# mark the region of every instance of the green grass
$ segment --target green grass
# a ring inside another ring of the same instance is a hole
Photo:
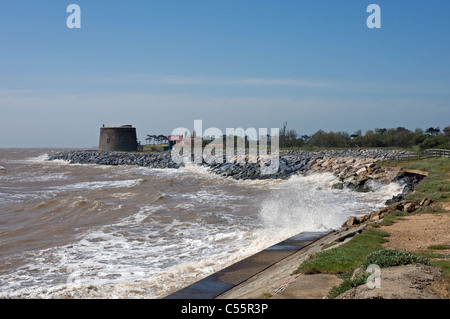
[[[447,295],[443,297],[449,299],[450,297],[450,255],[436,254],[431,254],[433,255],[429,255],[430,262],[432,265],[441,269],[445,277],[445,282],[447,293]],[[421,253],[426,255],[428,254],[423,252]]]
[[[433,252],[434,251],[424,250],[426,251],[421,251],[417,254],[419,254],[424,257],[430,260],[437,259],[449,259],[450,257],[450,255],[448,254],[444,254]]]
[[[424,198],[430,198],[437,202],[450,202],[450,158],[430,158],[420,160],[396,162],[396,161],[378,163],[381,167],[390,166],[395,166],[407,169],[413,169],[428,172],[428,176],[420,183],[415,187],[415,191],[406,198],[410,200],[419,201]]]
[[[373,227],[388,226],[392,225],[393,224],[399,220],[403,220],[404,218],[402,217],[407,216],[411,214],[401,211],[390,211],[381,222],[377,224],[374,224]]]
[[[377,265],[381,268],[388,267],[404,265],[418,263],[429,265],[431,264],[428,259],[422,256],[417,255],[406,251],[397,250],[383,249],[370,253],[363,262],[361,266],[365,270],[369,265],[373,264]]]
[[[332,299],[351,288],[365,283],[370,274],[362,273],[352,279],[351,277],[355,268],[360,266],[371,252],[377,251],[384,248],[380,245],[387,241],[388,233],[375,228],[370,228],[355,236],[348,242],[338,247],[328,250],[320,252],[312,259],[301,264],[294,273],[312,274],[317,273],[325,273],[338,274],[343,280],[341,284],[332,288],[327,297]]]
[[[425,214],[442,213],[446,213],[448,212],[439,205],[435,205],[431,206],[423,206],[418,208],[414,213],[415,214]]]
[[[370,228],[362,233],[355,236],[348,242],[338,247],[317,253],[314,258],[301,264],[294,273],[312,274],[317,273],[325,273],[336,274],[345,273],[359,266],[368,254],[372,252],[383,248],[381,244],[388,241],[385,238],[388,234],[377,229]]]
[[[311,274],[321,273],[338,274],[343,280],[341,284],[332,288],[327,297],[334,298],[340,294],[352,288],[365,283],[370,274],[363,272],[352,278],[353,273],[356,268],[365,269],[372,264],[376,264],[382,268],[385,267],[403,265],[413,263],[420,263],[429,264],[428,259],[422,256],[403,251],[395,250],[385,250],[381,244],[388,241],[389,233],[370,227],[361,233],[355,236],[348,242],[338,247],[317,253],[314,258],[301,264],[294,273]]]
[[[427,248],[427,249],[436,250],[445,250],[450,249],[450,245],[446,244],[441,244],[437,245],[432,245],[428,247]]]
[[[447,277],[447,281],[449,284],[450,286],[450,262],[445,260],[430,260],[431,264],[442,269],[444,275]]]
[[[288,147],[280,146],[279,149],[282,150],[296,150],[315,151],[338,150],[336,151],[345,150],[365,150],[375,149],[390,150],[411,151],[417,152],[419,150],[416,148],[412,148],[390,147],[356,147],[358,146],[350,147],[338,147],[315,146],[303,145],[305,146],[292,146]]]
[[[340,285],[332,287],[327,296],[328,299],[334,299],[338,296],[346,291],[351,289],[352,288],[363,284],[366,283],[367,279],[370,275],[369,273],[364,273],[360,274],[354,278],[352,280],[350,272],[345,275],[346,276],[342,276],[343,280]]]
[[[394,266],[405,265],[413,263],[421,263],[429,265],[431,263],[425,258],[405,251],[380,249],[381,250],[374,251],[367,255],[360,267],[361,271],[352,279],[353,271],[349,271],[342,276],[341,277],[343,280],[340,285],[332,287],[326,298],[333,299],[344,292],[352,288],[366,283],[370,274],[363,271],[371,265],[374,264],[379,266],[380,268]]]

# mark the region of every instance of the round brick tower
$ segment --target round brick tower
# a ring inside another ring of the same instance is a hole
[[[125,125],[118,127],[102,127],[100,130],[99,151],[137,151],[138,147],[137,140],[136,128],[132,127],[132,125]]]

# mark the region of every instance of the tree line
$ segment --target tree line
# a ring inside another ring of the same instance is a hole
[[[360,129],[352,134],[344,131],[333,132],[333,131],[328,132],[320,130],[311,135],[301,135],[294,129],[287,127],[287,122],[285,122],[280,130],[280,147],[284,148],[297,147],[324,147],[347,148],[387,147],[412,148],[419,150],[434,148],[450,149],[450,126],[445,127],[442,131],[439,127],[430,127],[426,129],[417,128],[413,131],[407,129],[403,127],[391,128],[376,128],[372,130],[368,130],[363,135]]]
[[[149,133],[145,139],[147,143],[147,145],[156,145],[167,144],[168,142],[168,137],[164,135],[149,135]]]

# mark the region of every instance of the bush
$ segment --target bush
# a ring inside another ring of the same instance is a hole
[[[385,249],[376,251],[369,254],[362,264],[362,268],[365,269],[371,264],[375,264],[382,268],[387,267],[405,265],[415,263],[420,263],[430,265],[430,262],[426,258],[418,256],[412,253],[406,251]]]
[[[376,128],[373,130],[369,130],[363,135],[360,130],[351,135],[345,131],[332,132],[334,131],[327,132],[323,130],[319,130],[310,137],[305,135],[300,137],[297,131],[287,128],[287,122],[285,121],[280,131],[280,147],[301,147],[305,146],[309,147],[328,148],[346,148],[351,147],[356,148],[379,147],[410,148],[414,147],[418,150],[437,148],[450,149],[450,126],[445,127],[442,134],[439,128],[430,127],[425,131],[418,128],[413,132],[403,127],[391,128]]]
[[[350,278],[344,278],[344,280],[337,286],[332,287],[327,296],[328,299],[334,299],[338,296],[344,292],[349,290],[352,288],[363,284],[367,282],[367,278],[371,275],[367,273],[363,273],[352,279]]]

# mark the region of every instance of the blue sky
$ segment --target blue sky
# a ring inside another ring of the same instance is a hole
[[[225,132],[225,128],[265,128],[280,127],[284,121],[301,134],[311,134],[320,129],[353,132],[359,129],[364,131],[378,127],[406,127],[410,129],[450,126],[450,18],[450,0],[381,1],[343,0],[226,0],[157,0],[151,1],[57,0],[1,0],[0,5],[0,147],[92,147],[98,143],[99,128],[104,124],[108,126],[131,124],[137,128],[138,138],[144,142],[146,134],[169,134],[177,127],[192,128],[195,119],[203,120],[203,128],[216,127]],[[66,7],[73,2],[81,7],[81,29],[68,29]],[[381,7],[381,29],[368,29],[366,7],[373,2]]]

